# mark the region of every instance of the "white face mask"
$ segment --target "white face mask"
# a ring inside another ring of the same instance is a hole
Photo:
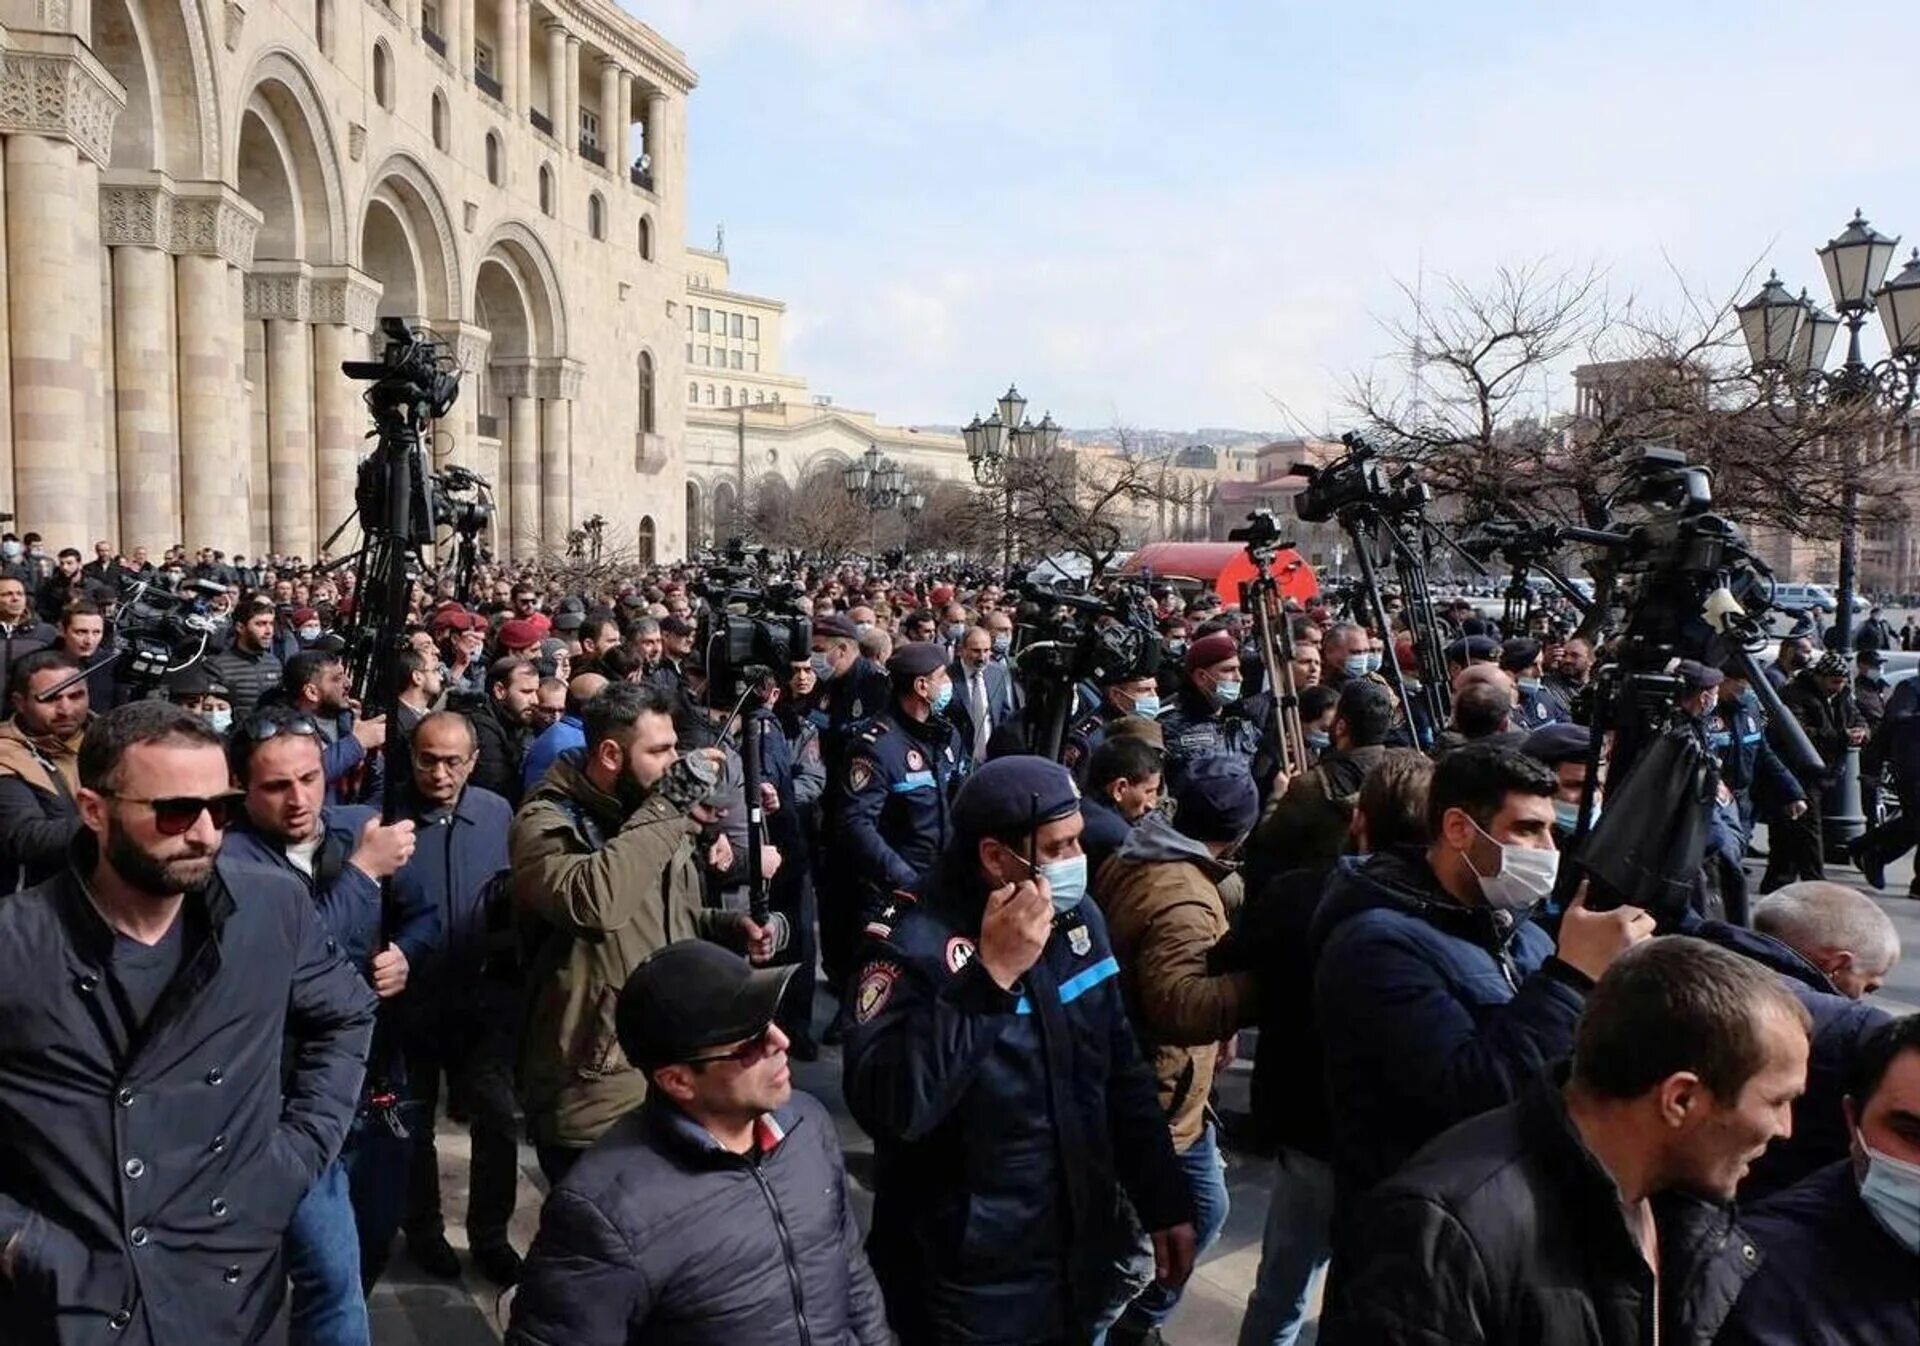
[[[1861,1197],[1877,1221],[1892,1238],[1910,1254],[1920,1256],[1920,1166],[1882,1153],[1872,1148],[1860,1136],[1859,1143],[1868,1160],[1868,1169],[1861,1187]]]
[[[1474,866],[1467,852],[1460,852],[1478,881],[1484,898],[1491,909],[1506,911],[1526,911],[1550,896],[1557,877],[1559,852],[1497,842],[1475,823],[1476,831],[1495,844],[1501,854],[1500,869],[1492,875],[1482,875]]]

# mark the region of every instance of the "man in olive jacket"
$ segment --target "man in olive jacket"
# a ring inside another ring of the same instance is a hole
[[[709,938],[763,961],[782,943],[742,914],[703,908],[703,885],[695,850],[704,799],[718,778],[714,762],[705,754],[678,756],[671,695],[651,685],[615,683],[596,695],[583,710],[586,747],[563,754],[519,809],[509,838],[515,910],[534,927],[537,946],[529,974],[530,1012],[519,1059],[519,1085],[529,1133],[549,1180],[558,1181],[583,1151],[646,1097],[646,1077],[626,1060],[618,1041],[613,1007],[630,973],[650,952],[678,939]]]
[[[0,1339],[29,1346],[81,1343],[252,1343],[266,1338],[283,1298],[282,1233],[308,1186],[338,1153],[357,1103],[374,1017],[374,995],[336,952],[303,888],[290,877],[219,855],[231,799],[222,741],[197,715],[165,702],[139,701],[114,710],[93,724],[79,752],[77,802],[82,822],[67,870],[0,903]]]
[[[1259,1005],[1250,973],[1211,971],[1209,954],[1228,932],[1228,917],[1218,886],[1231,870],[1222,860],[1243,842],[1258,816],[1257,790],[1244,758],[1216,755],[1192,761],[1176,788],[1175,822],[1149,812],[1100,872],[1095,893],[1108,925],[1128,1013],[1156,1079],[1158,1101],[1168,1120],[1172,1142],[1195,1205],[1198,1249],[1202,1254],[1224,1225],[1229,1205],[1217,1138],[1205,1112],[1223,1041],[1253,1019]],[[1170,1315],[1179,1298],[1179,1291],[1155,1283],[1140,1291],[1111,1330],[1111,1341],[1141,1341]]]

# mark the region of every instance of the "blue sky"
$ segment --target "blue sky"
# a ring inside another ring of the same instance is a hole
[[[1920,41],[1911,4],[1705,3],[1312,5],[1244,0],[1027,0],[626,0],[631,9],[685,51],[701,79],[689,105],[688,239],[706,245],[724,222],[736,286],[790,302],[787,366],[839,401],[906,424],[964,421],[1016,377],[1034,405],[1072,426],[1339,428],[1343,381],[1391,351],[1379,321],[1404,309],[1395,282],[1447,273],[1476,284],[1501,264],[1604,268],[1611,292],[1657,308],[1680,302],[1675,272],[1714,295],[1731,290],[1758,258],[1819,292],[1816,248],[1861,205],[1881,230],[1920,242],[1920,91],[1912,77]]]

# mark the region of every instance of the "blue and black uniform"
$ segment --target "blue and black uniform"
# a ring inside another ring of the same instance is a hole
[[[1000,758],[975,772],[955,805],[955,838],[917,902],[901,904],[868,926],[856,978],[844,1059],[844,1092],[855,1117],[876,1142],[875,1208],[868,1249],[894,1328],[907,1346],[950,1341],[1020,1344],[1082,1342],[1116,1290],[1133,1236],[1121,1204],[1122,1188],[1145,1229],[1167,1229],[1192,1220],[1191,1204],[1154,1091],[1124,1012],[1116,965],[1099,909],[1084,900],[1059,915],[1040,959],[1011,990],[1003,989],[975,958],[987,893],[974,851],[985,835],[1016,836],[1073,813],[1079,801],[1066,769],[1042,758]]]
[[[1174,708],[1160,720],[1166,752],[1166,786],[1176,789],[1189,762],[1208,756],[1237,755],[1251,762],[1262,746],[1262,728],[1258,723],[1232,711],[1224,712],[1189,684],[1183,686]]]
[[[870,911],[886,906],[896,891],[914,892],[949,840],[951,799],[966,771],[967,761],[958,731],[941,715],[919,722],[891,707],[873,718],[854,736],[847,753],[839,800],[837,837]]]

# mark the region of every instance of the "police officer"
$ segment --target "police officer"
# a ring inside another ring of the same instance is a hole
[[[1261,745],[1260,727],[1235,711],[1243,685],[1238,643],[1227,632],[1215,632],[1192,642],[1186,649],[1176,706],[1162,717],[1161,724],[1167,752],[1167,786],[1177,789],[1187,763],[1202,757],[1236,753],[1251,760]]]
[[[863,945],[844,1057],[844,1096],[876,1147],[875,1207],[867,1249],[901,1342],[1084,1343],[1115,1296],[1131,1236],[1119,1202],[1122,1187],[1154,1245],[1157,1280],[1177,1288],[1190,1273],[1194,1252],[1193,1212],[1149,1074],[1129,1029],[1104,921],[1086,894],[1078,793],[1065,767],[1034,756],[993,759],[972,774],[954,804],[952,841],[914,903],[901,905],[871,926]]]
[[[1716,800],[1708,815],[1703,866],[1704,887],[1694,905],[1701,915],[1724,919],[1739,925],[1747,924],[1749,895],[1743,864],[1746,840],[1739,815],[1737,797],[1723,781],[1715,781]],[[1726,681],[1722,669],[1685,658],[1676,662],[1673,672],[1683,686],[1676,705],[1711,755],[1719,759],[1722,732],[1718,715],[1719,689]],[[1710,894],[1718,895],[1718,911],[1707,905]]]
[[[1119,670],[1099,690],[1100,704],[1070,725],[1061,760],[1074,775],[1076,783],[1084,787],[1091,756],[1105,740],[1109,727],[1128,716],[1155,723],[1161,711],[1157,674],[1161,662],[1157,645],[1149,645],[1141,660],[1134,666]]]
[[[812,667],[824,691],[820,701],[827,716],[822,745],[832,780],[837,777],[853,727],[884,709],[890,701],[886,670],[859,652],[859,629],[845,614],[833,613],[812,622]]]
[[[1543,679],[1543,647],[1540,641],[1531,637],[1523,636],[1505,640],[1500,649],[1500,666],[1514,685],[1515,701],[1512,717],[1513,729],[1530,731],[1558,721],[1565,717],[1556,699],[1545,690]]]
[[[1752,835],[1757,797],[1768,806],[1785,811],[1790,820],[1798,818],[1809,807],[1804,790],[1794,773],[1779,759],[1766,734],[1766,715],[1746,679],[1743,665],[1732,661],[1724,667],[1708,743],[1719,761],[1721,781],[1733,797],[1744,838]]]

